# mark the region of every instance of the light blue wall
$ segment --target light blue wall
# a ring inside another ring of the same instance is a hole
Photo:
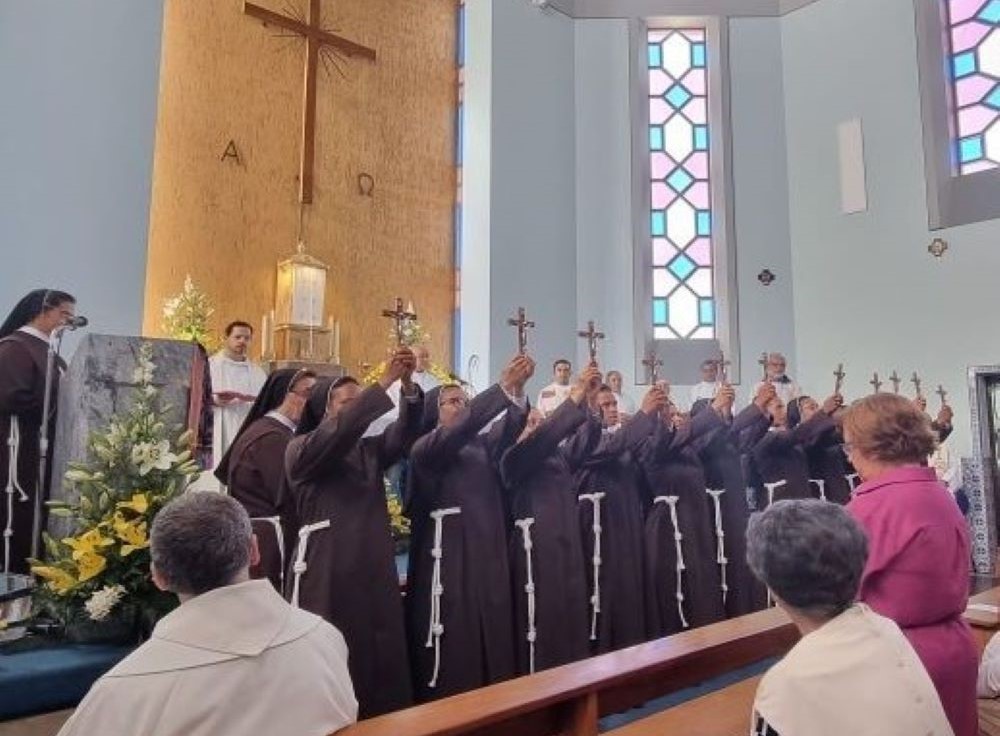
[[[854,396],[863,394],[874,370],[885,376],[895,368],[908,377],[915,369],[924,376],[929,392],[942,382],[950,392],[957,415],[954,447],[964,454],[970,449],[965,367],[975,363],[995,363],[1000,349],[996,318],[1000,311],[1000,223],[995,221],[934,233],[928,232],[915,32],[912,0],[821,0],[782,19],[796,336],[802,382],[816,392],[832,388],[831,371],[842,360],[849,374],[845,391]],[[836,125],[855,116],[863,119],[870,211],[855,215],[840,214]],[[938,234],[950,241],[951,248],[940,262],[929,255],[926,246]]]
[[[733,174],[741,353],[746,391],[757,376],[757,356],[764,350],[783,350],[795,366],[791,264],[789,249],[780,21],[773,19],[735,19],[730,21],[731,115],[733,146],[731,169]],[[634,380],[632,293],[632,179],[628,26],[624,20],[582,20],[576,22],[577,296],[578,324],[594,318],[610,335],[602,350],[604,367],[622,369],[627,383]],[[764,289],[755,277],[766,266],[778,275],[778,282]],[[684,401],[688,392],[679,386],[675,393]],[[578,358],[584,357],[582,343],[578,348]]]
[[[22,294],[35,287],[50,286],[70,291],[79,298],[79,311],[91,317],[92,329],[107,333],[138,333],[141,324],[162,23],[162,0],[75,0],[69,3],[52,0],[5,0],[0,3],[0,251],[0,312],[5,313]]]
[[[532,388],[536,389],[548,381],[552,361],[574,350],[573,334],[576,328],[576,248],[574,58],[574,22],[557,12],[542,13],[523,0],[493,0],[492,57],[492,112],[490,244],[490,376],[492,380],[516,349],[515,335],[505,322],[519,304],[538,322],[531,336],[532,351],[540,366]]]

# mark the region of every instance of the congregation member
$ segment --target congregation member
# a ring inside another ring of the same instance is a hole
[[[736,396],[731,386],[720,388],[709,410],[700,412],[693,418],[681,413],[670,403],[660,412],[654,434],[644,443],[639,456],[653,502],[644,522],[644,552],[645,606],[647,638],[659,638],[686,628],[706,625],[724,619],[725,613],[721,592],[721,575],[718,559],[714,517],[705,503],[706,487],[705,472],[697,451],[698,442],[723,426]]]
[[[158,622],[150,639],[98,680],[60,732],[60,736],[135,735],[152,736],[209,736],[280,733],[301,736],[327,736],[357,721],[357,705],[347,667],[349,653],[341,633],[318,616],[292,607],[264,580],[250,580],[249,569],[259,555],[248,514],[236,500],[218,493],[188,493],[167,504],[156,516],[151,531],[152,579],[158,588],[176,594],[181,605]]]
[[[225,326],[223,348],[209,359],[213,403],[212,470],[216,468],[235,439],[267,377],[263,369],[250,359],[249,352],[253,337],[253,327],[246,322],[234,321]],[[203,473],[195,487],[200,490],[223,490],[211,473]]]
[[[538,399],[535,406],[544,418],[549,415],[567,399],[572,389],[571,384],[572,367],[570,361],[565,359],[557,359],[553,365],[553,381],[539,392]]]
[[[600,371],[592,364],[581,373],[564,402],[546,419],[534,409],[516,443],[505,452],[499,465],[510,503],[510,564],[514,595],[516,656],[519,674],[526,674],[585,658],[589,653],[588,586],[577,511],[575,473],[600,440],[600,424],[589,420],[589,406],[600,385]],[[561,446],[574,432],[582,435]]]
[[[953,732],[931,679],[910,643],[895,622],[856,600],[869,551],[864,530],[841,506],[817,500],[779,501],[752,519],[748,530],[748,563],[801,633],[801,640],[762,678],[754,701],[751,733],[755,736],[951,736]]]
[[[0,483],[4,483],[4,493],[0,498],[3,544],[2,572],[28,573],[27,559],[31,554],[36,494],[47,497],[47,488],[38,488],[43,424],[50,443],[55,434],[55,420],[60,376],[66,365],[60,357],[54,364],[51,379],[50,415],[44,418],[44,398],[50,337],[55,330],[74,318],[76,302],[73,296],[61,291],[41,289],[30,292],[20,300],[0,327]],[[47,457],[52,458],[51,448]]]
[[[602,653],[633,645],[645,640],[646,630],[643,596],[643,529],[648,496],[637,460],[637,453],[656,428],[658,413],[666,406],[667,397],[661,386],[653,386],[644,397],[639,413],[622,424],[614,393],[607,385],[602,385],[594,396],[598,414],[588,419],[597,426],[591,431],[601,434],[599,443],[586,454],[576,473],[580,525],[585,559],[592,561],[588,568],[592,653]],[[571,453],[575,452],[574,445],[589,442],[589,432],[579,433],[570,441]]]
[[[299,427],[286,452],[286,472],[299,526],[297,545],[286,586],[292,603],[324,617],[343,633],[351,652],[349,664],[361,715],[365,718],[405,707],[413,701],[402,608],[383,479],[384,470],[401,458],[417,439],[422,421],[423,393],[410,379],[416,363],[410,348],[398,348],[378,382],[362,390],[354,378],[324,379],[315,384]],[[402,384],[399,418],[379,436],[364,437],[369,424],[394,406],[385,391],[398,378]]]
[[[848,456],[862,480],[847,508],[869,535],[870,552],[861,585],[860,600],[901,627],[929,673],[956,736],[977,736],[976,688],[977,676],[977,648],[962,615],[966,608],[969,589],[970,542],[968,527],[953,499],[926,462],[937,441],[929,418],[908,399],[892,394],[880,393],[855,402],[844,416],[844,439]]]
[[[440,698],[511,678],[516,674],[513,613],[507,552],[507,520],[504,495],[498,472],[499,459],[523,431],[528,414],[524,387],[535,369],[532,359],[520,355],[508,363],[498,383],[469,400],[461,385],[447,385],[429,391],[427,399],[436,405],[424,413],[436,417],[436,427],[417,441],[411,451],[405,509],[412,525],[405,605],[414,691],[418,702]],[[504,417],[492,424],[487,434],[481,431],[502,413]]]
[[[797,383],[787,375],[787,361],[784,355],[773,351],[767,355],[765,366],[765,378],[764,382],[773,384],[777,394],[783,405],[787,406],[792,400],[803,393]],[[760,384],[754,387],[755,394]]]
[[[307,370],[279,369],[270,374],[235,439],[216,470],[215,475],[233,497],[241,503],[250,515],[260,551],[260,564],[251,568],[251,578],[267,577],[279,592],[283,592],[287,554],[293,543],[298,526],[295,520],[295,510],[287,491],[285,479],[285,453],[299,422],[316,379],[315,373]]]
[[[616,370],[610,370],[606,376],[606,381],[616,400],[619,413],[624,421],[633,416],[636,412],[636,405],[633,399],[624,393],[623,384],[623,376],[621,372]]]

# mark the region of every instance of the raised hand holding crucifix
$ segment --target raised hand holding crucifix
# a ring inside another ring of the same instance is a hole
[[[659,381],[659,368],[663,366],[663,361],[659,359],[654,351],[650,351],[641,362],[647,369],[650,386],[655,386]]]
[[[605,334],[598,331],[593,320],[588,322],[587,330],[578,332],[579,337],[588,340],[588,345],[590,362],[597,363],[597,352],[598,340],[605,339]]]
[[[535,327],[535,322],[527,320],[526,315],[525,307],[518,307],[517,318],[509,318],[507,321],[508,326],[517,326],[518,348],[518,354],[523,356],[527,354],[527,330]]]
[[[405,321],[418,319],[416,313],[403,308],[403,301],[401,297],[395,297],[394,310],[383,310],[381,315],[394,320],[394,328],[397,347],[403,346],[403,325]]]

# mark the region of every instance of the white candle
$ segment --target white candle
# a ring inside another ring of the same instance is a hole
[[[263,363],[267,358],[267,315],[265,314],[262,318],[260,336],[260,356]]]
[[[341,333],[339,321],[334,323],[334,362],[337,366],[341,364],[340,344]]]

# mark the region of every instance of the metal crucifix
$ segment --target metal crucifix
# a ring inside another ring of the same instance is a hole
[[[843,365],[841,362],[834,373],[835,381],[835,389],[834,394],[839,396],[842,392],[844,379],[846,375],[843,369]]]
[[[723,384],[729,384],[728,369],[732,362],[726,359],[724,352],[720,351],[719,357],[717,362],[719,367],[718,380]]]
[[[414,312],[404,309],[402,297],[395,297],[395,308],[392,310],[382,310],[382,316],[388,318],[393,319],[397,344],[397,348],[403,345],[403,325],[406,320],[416,320],[417,316]]]
[[[758,363],[761,367],[764,381],[768,380],[767,370],[768,356],[768,352],[763,352],[758,360]]]
[[[892,374],[889,379],[893,385],[894,391],[895,394],[899,394],[900,385],[902,380],[898,375],[897,371],[894,370]]]
[[[641,362],[647,369],[649,377],[649,386],[655,386],[659,381],[659,368],[663,366],[663,361],[659,359],[654,351],[650,351]]]
[[[517,326],[518,352],[522,356],[527,354],[527,330],[535,327],[535,322],[527,320],[526,315],[525,307],[518,307],[516,319],[510,317],[507,321],[508,326]]]
[[[881,381],[877,372],[873,373],[873,379],[869,383],[873,387],[875,395],[879,393],[884,382]]]
[[[590,320],[586,330],[577,332],[579,337],[588,340],[588,345],[590,360],[593,364],[597,362],[597,350],[598,340],[605,339],[605,334],[598,331],[593,320]]]
[[[915,371],[910,379],[913,384],[915,388],[916,394],[917,399],[923,398],[922,387],[922,382],[918,374]]]
[[[940,397],[941,401],[942,408],[947,406],[947,392],[942,385],[939,385],[936,394]]]

